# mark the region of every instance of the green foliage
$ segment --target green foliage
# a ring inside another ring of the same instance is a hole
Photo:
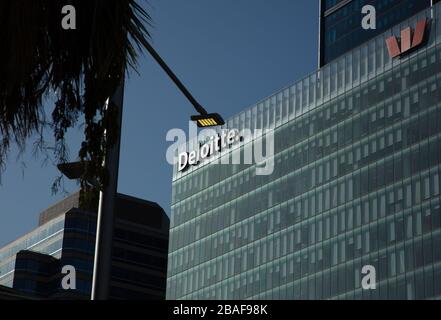
[[[0,55],[0,168],[5,170],[5,162],[12,143],[23,149],[28,139],[35,134],[41,135],[44,126],[52,128],[55,139],[54,154],[57,162],[61,163],[67,161],[67,152],[65,137],[67,130],[77,125],[80,116],[84,117],[84,140],[79,151],[81,161],[90,161],[81,180],[82,187],[87,188],[86,180],[91,179],[105,185],[106,175],[102,168],[105,147],[113,144],[115,138],[110,135],[104,136],[105,130],[116,126],[113,116],[105,111],[105,102],[114,92],[130,67],[136,68],[137,54],[149,37],[147,27],[151,21],[149,16],[135,0],[1,0],[0,4],[0,41],[2,48]],[[62,15],[61,8],[68,3],[76,8],[77,30],[64,30],[61,26]],[[43,104],[51,91],[55,93],[56,101],[53,108],[51,122],[44,119]]]

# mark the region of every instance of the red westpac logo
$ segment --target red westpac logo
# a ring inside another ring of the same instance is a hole
[[[427,24],[426,19],[425,19],[418,22],[412,37],[412,30],[410,27],[405,29],[401,31],[401,39],[399,44],[398,40],[395,36],[389,37],[386,41],[390,57],[394,58],[403,54],[417,47],[423,43]]]

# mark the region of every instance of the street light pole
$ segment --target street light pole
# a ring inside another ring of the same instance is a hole
[[[207,111],[202,107],[174,73],[151,45],[144,39],[142,39],[143,46],[148,50],[150,54],[160,66],[163,70],[175,84],[178,88],[194,107],[196,111],[202,115],[207,115]]]
[[[115,143],[109,150],[105,150],[106,156],[105,155],[104,166],[108,175],[108,182],[100,192],[99,205],[98,211],[93,276],[91,300],[108,300],[110,293],[113,236],[115,217],[115,201],[117,192],[121,133],[124,90],[124,77],[122,82],[114,94],[107,103],[107,108],[115,108],[114,113],[116,114],[117,130],[113,135],[115,138]],[[189,101],[202,118],[207,117],[211,126],[223,125],[224,122],[221,116],[217,114],[209,114],[197,101],[149,43],[146,40],[143,44],[155,60],[161,67]],[[199,119],[194,119],[194,121],[200,121],[199,116],[195,116]]]
[[[105,152],[104,168],[105,166],[108,176],[107,183],[100,192],[98,212],[94,261],[92,289],[91,300],[104,300],[109,299],[111,276],[113,237],[115,214],[115,201],[117,192],[119,165],[121,132],[124,92],[124,77],[121,83],[112,97],[107,102],[106,109],[115,108],[112,113],[117,117],[116,122],[117,123],[114,145]]]

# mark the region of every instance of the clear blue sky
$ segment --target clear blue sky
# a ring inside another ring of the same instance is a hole
[[[193,94],[209,111],[218,112],[228,118],[316,69],[318,29],[318,0],[150,0],[145,6],[155,22],[151,30],[153,45]],[[192,107],[148,55],[140,57],[139,76],[133,73],[126,85],[119,181],[119,192],[157,202],[170,214],[171,183],[172,167],[166,162],[165,154],[169,144],[165,139],[167,131],[172,128],[187,128],[189,116],[194,114]],[[52,164],[42,165],[42,158],[33,159],[30,149],[17,164],[16,153],[11,153],[7,169],[3,174],[0,189],[0,246],[6,244],[36,227],[39,212],[63,198],[62,194],[52,196],[51,185],[58,173]],[[70,132],[71,159],[75,160],[82,132],[78,129]],[[77,190],[77,185],[66,180],[66,189],[72,192]]]

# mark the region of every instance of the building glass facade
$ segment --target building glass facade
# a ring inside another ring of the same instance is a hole
[[[256,176],[256,165],[221,165],[207,161],[184,172],[174,172],[167,291],[167,299],[428,299],[441,297],[441,199],[440,195],[441,153],[441,8],[437,5],[423,11],[339,58],[321,69],[230,119],[226,127],[240,129],[273,128],[275,132],[275,172],[268,176]],[[432,19],[427,44],[411,54],[392,60],[389,56],[385,40],[408,26],[414,27],[421,18]],[[377,290],[361,289],[362,267],[373,264],[377,272]],[[224,150],[219,157],[228,157],[232,151]],[[249,146],[245,142],[238,149]]]
[[[26,263],[26,268],[22,266],[23,260],[18,258],[23,251],[28,251],[43,254],[54,257],[59,261],[56,272],[49,272],[48,267],[44,271],[53,277],[61,272],[60,265],[70,265],[74,266],[77,272],[77,292],[85,296],[89,296],[91,291],[91,282],[95,241],[96,223],[96,218],[94,214],[76,209],[71,210],[40,226],[34,231],[0,250],[0,285],[16,288],[28,293],[38,295],[43,293],[44,296],[55,294],[61,287],[60,282],[50,290],[39,290],[34,277],[26,277],[21,279],[17,279],[17,271],[32,273],[37,273],[38,270],[34,270],[33,265],[38,269],[39,267],[35,258],[33,263]]]
[[[325,11],[329,10],[342,3],[348,1],[346,0],[322,0],[322,5]]]
[[[96,213],[78,209],[78,193],[40,214],[40,226],[32,232],[0,249],[0,286],[6,286],[39,298],[62,299],[66,298],[73,299],[79,298],[88,299],[91,294],[96,235]],[[155,203],[119,194],[116,198],[116,221],[113,244],[110,295],[110,299],[138,299],[161,300],[165,299],[169,219],[161,207]],[[76,271],[76,290],[71,293],[61,289],[61,268],[68,265],[74,266]]]
[[[39,227],[27,235],[0,249],[0,284],[9,287],[13,287],[14,274],[15,268],[16,254],[23,250],[29,250],[50,255],[56,258],[61,258],[61,252],[63,240],[64,220],[64,216],[60,216],[44,225]]]
[[[345,53],[372,38],[382,33],[386,30],[419,12],[424,9],[430,7],[432,0],[356,0],[348,1],[326,0],[323,7],[321,25],[322,31],[321,54],[321,65],[325,65]],[[373,5],[376,9],[377,15],[377,24],[375,30],[363,30],[361,22],[363,17],[362,8],[366,5]],[[340,7],[338,5],[343,3],[348,3]]]

